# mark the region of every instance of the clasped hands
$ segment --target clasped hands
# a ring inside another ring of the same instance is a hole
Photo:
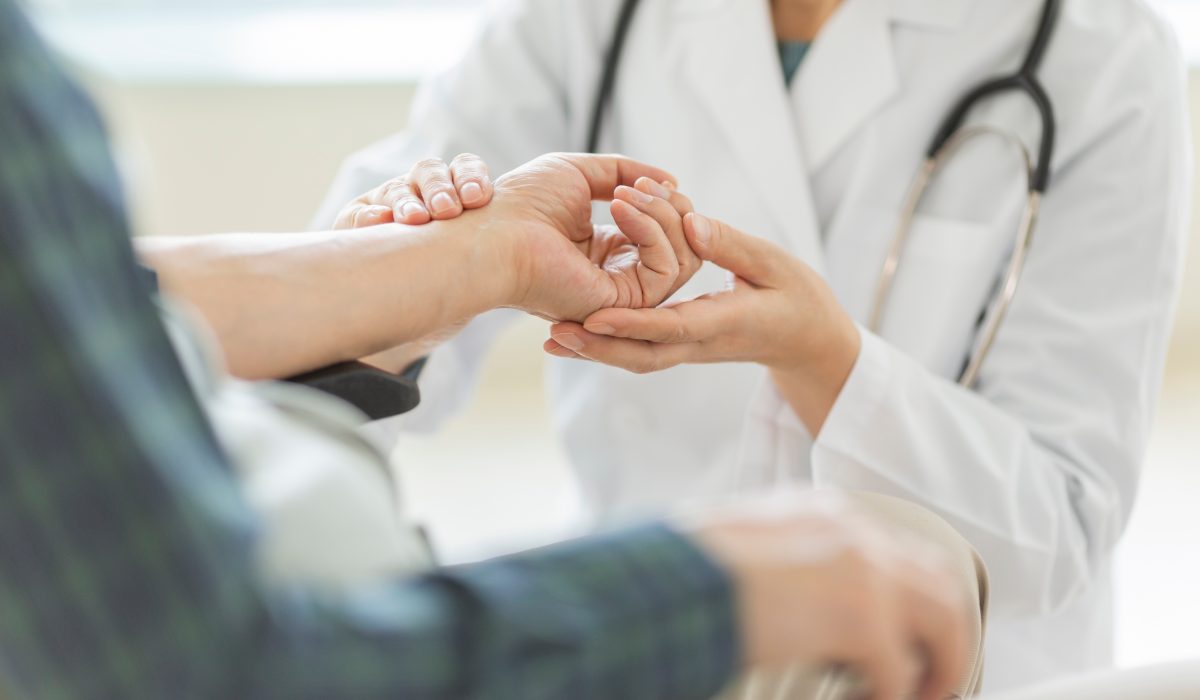
[[[672,176],[661,170],[622,157],[557,154],[539,158],[492,182],[486,164],[475,156],[463,155],[448,164],[436,159],[422,161],[408,174],[384,184],[347,205],[338,217],[337,228],[359,228],[394,222],[413,226],[461,219],[473,224],[478,247],[499,250],[495,273],[508,277],[507,294],[493,305],[515,307],[553,321],[544,351],[559,357],[596,361],[639,373],[655,372],[685,363],[756,362],[770,369],[778,388],[815,435],[820,430],[859,354],[859,331],[818,274],[779,246],[697,213],[689,199],[674,188]],[[680,302],[664,304],[708,261],[731,273],[727,289]],[[592,224],[593,200],[609,201],[615,227]]]

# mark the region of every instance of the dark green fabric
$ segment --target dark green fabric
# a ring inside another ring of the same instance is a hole
[[[738,654],[731,592],[728,578],[686,540],[663,526],[652,526],[340,595],[265,587],[257,577],[254,558],[256,520],[179,367],[149,294],[151,283],[136,267],[115,173],[91,103],[62,77],[11,0],[0,0],[0,694],[20,698],[523,698],[707,698],[732,675]]]

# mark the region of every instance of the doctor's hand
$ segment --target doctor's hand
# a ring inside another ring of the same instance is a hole
[[[756,362],[769,368],[779,390],[814,436],[818,435],[856,361],[861,347],[861,334],[824,281],[811,268],[776,245],[696,214],[686,217],[686,238],[697,255],[731,272],[734,278],[728,290],[671,306],[652,309],[605,309],[590,315],[584,323],[554,324],[544,350],[555,356],[593,360],[639,373],[648,373],[687,363]]]
[[[779,670],[797,664],[818,668],[842,666],[860,674],[869,683],[871,700],[897,700],[918,694],[922,700],[942,700],[954,692],[967,669],[968,611],[972,604],[945,557],[924,542],[892,536],[835,495],[789,492],[749,501],[685,528],[731,575],[737,595],[744,664],[754,670]]]
[[[436,220],[454,219],[466,211],[481,208],[489,204],[494,193],[494,186],[486,162],[472,154],[461,154],[448,164],[438,158],[430,158],[416,163],[408,174],[390,180],[355,199],[342,209],[333,225],[335,229],[363,228],[388,223],[420,225]]]

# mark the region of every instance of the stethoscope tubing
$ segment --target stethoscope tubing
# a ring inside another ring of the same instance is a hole
[[[1062,0],[1044,0],[1035,35],[1017,73],[984,82],[967,93],[954,105],[938,128],[903,205],[899,226],[882,267],[868,324],[870,331],[878,332],[921,202],[940,168],[969,140],[987,134],[998,135],[1017,146],[1022,156],[1028,180],[1026,204],[1010,258],[996,293],[981,316],[974,349],[965,364],[958,383],[969,388],[977,384],[984,361],[989,355],[1015,297],[1031,246],[1044,195],[1050,184],[1056,139],[1056,120],[1052,101],[1038,75],[1062,12]],[[999,94],[1014,91],[1024,94],[1035,105],[1041,121],[1041,141],[1035,161],[1020,139],[993,128],[963,126],[972,109],[984,100]],[[640,0],[623,0],[598,87],[588,134],[588,151],[594,153],[598,149],[605,118],[612,101],[624,49]]]

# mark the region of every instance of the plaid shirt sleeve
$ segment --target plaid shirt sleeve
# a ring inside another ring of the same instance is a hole
[[[725,575],[684,538],[661,526],[652,526],[347,593],[267,588],[254,573],[255,521],[172,353],[131,250],[116,180],[93,107],[57,71],[11,0],[0,0],[0,695],[54,698],[358,698],[704,698],[717,691],[734,670],[738,653],[730,584]]]

